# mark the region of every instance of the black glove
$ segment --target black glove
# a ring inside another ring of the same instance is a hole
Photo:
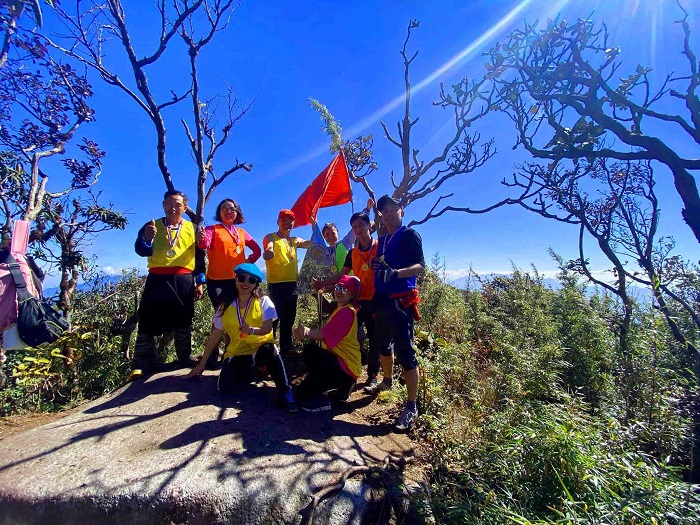
[[[384,257],[376,257],[370,260],[370,267],[375,271],[379,271],[385,264],[383,258]]]
[[[385,262],[378,272],[379,277],[382,282],[387,283],[392,280],[398,278],[398,270],[389,267]]]

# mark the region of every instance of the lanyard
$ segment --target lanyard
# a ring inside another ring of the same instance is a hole
[[[239,233],[237,228],[234,224],[230,229],[226,224],[222,223],[221,223],[224,227],[229,233],[237,246],[239,243]]]
[[[242,316],[241,315],[240,307],[238,299],[234,301],[236,309],[237,318],[239,323],[239,339],[246,339],[247,334],[240,332],[240,327],[243,325],[248,313],[252,299],[253,299],[253,295],[251,294],[248,300],[246,305],[245,310]]]
[[[358,254],[363,263],[361,267],[363,271],[367,271],[369,268],[370,257],[373,249],[377,242],[375,239],[371,239],[370,245],[369,249],[364,253],[361,249],[359,243],[355,248],[358,252]]]
[[[167,240],[171,250],[168,250],[167,255],[172,258],[175,254],[174,246],[176,244],[180,234],[183,221],[180,221],[175,230],[174,237],[171,233],[173,228],[165,223],[166,227],[167,235]]]
[[[387,233],[387,235],[385,235],[384,240],[382,252],[383,255],[386,255],[386,251],[387,247],[393,239],[395,235],[405,229],[405,226],[402,226],[394,232],[390,237]]]
[[[287,247],[288,255],[291,259],[292,253],[292,245],[289,239],[285,237],[284,237],[278,230],[277,235],[283,240]]]

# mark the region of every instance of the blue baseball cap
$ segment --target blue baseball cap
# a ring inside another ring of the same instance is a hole
[[[259,268],[255,264],[249,263],[244,263],[237,265],[234,269],[235,275],[243,274],[247,274],[256,278],[261,282],[263,281],[263,276]]]

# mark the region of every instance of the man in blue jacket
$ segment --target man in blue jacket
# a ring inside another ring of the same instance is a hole
[[[416,402],[419,383],[417,352],[414,341],[414,319],[418,318],[417,308],[418,296],[416,288],[416,276],[423,273],[425,265],[421,238],[417,231],[402,225],[404,211],[398,200],[385,195],[378,200],[377,205],[381,221],[387,232],[379,238],[376,257],[370,263],[375,272],[375,288],[374,303],[376,314],[376,326],[384,329],[376,329],[377,344],[380,350],[383,381],[370,389],[368,393],[377,393],[391,388],[393,384],[392,372],[395,357],[402,366],[407,390],[407,404],[395,424],[395,430],[406,431],[411,427],[417,416]]]

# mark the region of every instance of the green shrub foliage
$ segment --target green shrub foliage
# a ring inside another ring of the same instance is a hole
[[[136,311],[145,278],[138,276],[135,270],[124,273],[116,283],[104,275],[97,274],[87,281],[88,290],[78,292],[75,296],[71,330],[54,343],[37,349],[19,352],[10,352],[5,368],[8,373],[8,385],[0,394],[0,415],[9,415],[28,411],[50,411],[63,409],[83,401],[94,399],[123,385],[129,372],[137,326]],[[193,355],[201,354],[211,328],[212,308],[210,302],[205,298],[196,303],[193,331]],[[163,347],[159,357],[162,364],[175,360],[175,352],[166,334],[161,342]]]
[[[477,289],[462,291],[458,308],[446,300],[456,292],[434,273],[425,276],[422,292],[420,339],[433,342],[422,346],[421,364],[425,372],[420,433],[430,446],[432,507],[438,523],[692,523],[700,513],[700,490],[684,481],[691,476],[693,411],[697,409],[697,379],[689,370],[691,363],[685,350],[678,348],[661,318],[651,307],[637,308],[630,337],[632,356],[624,360],[618,349],[616,304],[608,298],[592,294],[572,276],[560,275],[560,289],[547,288],[535,270],[529,274],[515,268],[512,275],[480,279]],[[436,316],[449,316],[450,310],[463,331],[438,331],[433,328]]]

